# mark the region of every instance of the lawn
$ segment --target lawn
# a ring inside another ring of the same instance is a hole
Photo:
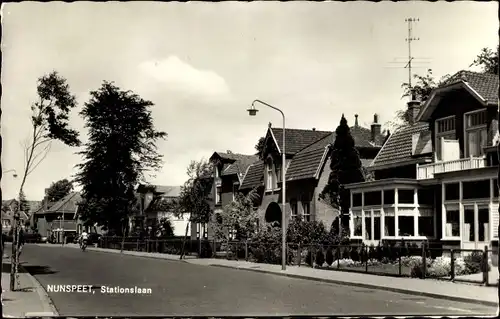
[[[391,275],[399,275],[399,267],[398,263],[394,264],[381,264],[375,265],[368,265],[368,273],[384,274]],[[366,264],[360,265],[355,265],[347,266],[341,264],[339,269],[335,263],[328,267],[322,267],[322,269],[331,270],[351,271],[355,272],[366,273]],[[411,270],[410,272],[410,267],[401,265],[401,276],[410,276]]]

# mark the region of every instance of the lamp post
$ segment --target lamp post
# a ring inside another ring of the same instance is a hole
[[[280,109],[275,107],[260,100],[254,100],[251,105],[251,108],[247,110],[250,116],[255,116],[258,111],[255,107],[255,103],[259,103],[271,108],[277,111],[282,115],[283,123],[282,150],[281,148],[282,158],[282,169],[281,167],[282,175],[282,219],[281,223],[282,231],[282,271],[286,270],[286,258],[287,260],[286,251],[286,224],[285,212],[286,202],[286,188],[285,171],[286,167],[285,138],[285,115]]]

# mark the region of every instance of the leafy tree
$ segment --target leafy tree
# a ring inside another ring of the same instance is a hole
[[[162,237],[173,237],[174,235],[174,227],[170,218],[161,218],[159,221],[159,226],[161,231],[162,229]]]
[[[96,224],[106,229],[122,235],[122,250],[128,222],[129,216],[136,213],[138,208],[135,192],[135,186],[143,180],[146,172],[154,172],[162,167],[162,155],[158,153],[156,143],[166,137],[166,133],[156,130],[153,123],[151,108],[154,104],[150,101],[145,100],[130,91],[123,91],[112,83],[105,81],[99,89],[90,93],[90,99],[79,114],[85,119],[85,126],[88,130],[88,140],[80,154],[85,160],[77,166],[79,170],[74,180],[82,186],[82,201],[80,205],[82,219],[88,224]]]
[[[39,78],[37,82],[37,101],[31,105],[31,132],[29,137],[23,142],[24,154],[24,167],[19,192],[20,200],[24,195],[24,187],[28,177],[42,162],[47,156],[51,146],[51,141],[58,140],[68,146],[80,146],[79,133],[69,127],[69,114],[72,109],[76,107],[76,98],[70,92],[69,86],[64,78],[54,71]],[[27,208],[16,206],[14,210],[23,210]]]
[[[217,238],[229,242],[231,232],[235,231],[236,235],[239,239],[248,240],[257,230],[257,224],[258,216],[257,211],[254,206],[254,203],[259,197],[256,189],[252,189],[246,196],[240,193],[236,195],[236,199],[224,207],[222,213],[218,214],[215,219],[212,219],[211,223]]]
[[[364,181],[364,177],[359,153],[355,147],[355,143],[344,115],[343,114],[340,123],[336,130],[336,138],[331,151],[330,160],[330,165],[331,171],[328,182],[319,196],[320,200],[324,201],[333,207],[339,210],[341,214],[341,225],[343,229],[348,229],[349,221],[350,195],[349,190],[345,189],[345,185]]]
[[[262,160],[263,150],[265,146],[265,137],[261,137],[258,141],[258,142],[255,146],[256,151],[257,151],[256,155],[258,155],[260,160],[261,158]]]
[[[305,221],[301,219],[294,219],[289,223],[287,230],[287,241],[291,243],[303,245],[307,245],[318,244],[322,242],[327,234],[325,226],[321,221]]]
[[[496,51],[494,51],[489,48],[483,48],[476,58],[470,66],[477,66],[482,68],[482,72],[485,73],[495,74],[498,75],[499,73],[499,51],[500,47],[498,45]]]
[[[63,179],[56,182],[51,183],[50,187],[47,189],[46,194],[48,201],[52,202],[56,202],[71,193],[73,189],[73,183],[67,179]]]
[[[19,211],[21,211],[27,213],[30,211],[30,207],[28,201],[27,201],[23,190],[21,190],[19,194]]]
[[[213,171],[213,167],[211,163],[202,159],[200,162],[192,161],[187,168],[188,179],[181,189],[181,193],[176,203],[176,207],[175,212],[177,216],[184,216],[187,214],[189,217],[189,221],[186,227],[185,236],[183,242],[180,258],[183,259],[185,245],[188,235],[189,226],[197,223],[201,224],[205,224],[210,221],[212,214],[212,208],[210,202],[210,196],[213,184],[213,179],[212,175]]]

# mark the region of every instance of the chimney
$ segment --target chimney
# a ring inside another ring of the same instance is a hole
[[[268,124],[268,128],[271,128],[272,127],[272,123],[270,121]]]
[[[358,125],[358,114],[355,114],[355,127],[359,126]]]
[[[418,101],[414,92],[412,92],[411,96],[411,100],[407,103],[408,111],[408,116],[409,124],[415,124],[417,121],[417,117],[420,111],[420,107],[421,105],[420,101]]]
[[[312,128],[312,131],[316,131],[316,128]]]
[[[380,143],[381,129],[381,124],[378,123],[378,114],[375,113],[373,122],[371,126],[371,142],[378,144]]]
[[[227,150],[227,154],[232,154],[231,150]]]

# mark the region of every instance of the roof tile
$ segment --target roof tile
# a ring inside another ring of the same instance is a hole
[[[371,166],[377,166],[388,165],[412,159],[412,155],[413,135],[428,131],[429,127],[428,123],[417,123],[413,125],[403,127],[392,134],[386,142],[374,160]],[[421,139],[430,139],[430,134],[422,134]],[[418,144],[423,145],[427,144],[427,141],[423,141]]]
[[[452,76],[443,83],[443,86],[458,82],[462,80],[466,82],[480,95],[489,102],[498,103],[499,76],[494,74],[482,73],[475,72],[462,70],[458,72]]]
[[[248,189],[256,187],[264,185],[263,184],[263,180],[264,174],[263,169],[264,171],[264,162],[260,160],[250,165],[243,179],[240,189]]]

